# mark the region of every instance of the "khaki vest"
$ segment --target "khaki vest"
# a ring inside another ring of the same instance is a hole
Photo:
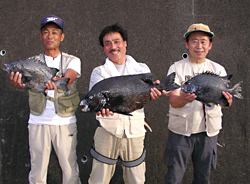
[[[30,113],[34,115],[38,116],[42,114],[46,106],[46,100],[50,100],[54,102],[55,110],[58,115],[62,117],[69,117],[74,115],[78,107],[80,100],[78,91],[76,87],[76,79],[71,85],[69,90],[70,91],[66,92],[60,89],[54,90],[55,91],[54,98],[49,97],[44,95],[43,93],[39,93],[35,91],[31,90],[29,90],[29,101]],[[65,53],[62,53],[62,61],[60,64],[59,70],[59,74],[57,74],[57,76],[61,76],[65,74],[68,64],[76,57]],[[34,57],[38,59],[45,63],[43,54],[41,54]]]
[[[192,108],[193,110],[193,102],[189,103],[187,103],[184,107],[180,108],[173,108],[170,104],[169,115],[169,123],[168,128],[175,133],[187,136],[190,136],[192,132],[192,122],[189,122],[189,117],[193,115],[191,111]],[[222,116],[221,107],[213,104],[212,105],[211,107],[205,106],[205,111],[206,123],[205,121],[206,131],[207,135],[211,137],[217,135],[222,127]],[[194,76],[192,68],[187,58],[182,60],[174,63],[171,67],[174,67],[174,70],[178,79],[176,82],[180,84],[186,81],[186,76],[190,76],[192,77]],[[219,75],[225,76],[226,74],[224,67],[208,59],[206,59],[203,73],[204,72],[208,70],[209,71],[215,73]]]

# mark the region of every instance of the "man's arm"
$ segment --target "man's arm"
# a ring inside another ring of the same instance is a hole
[[[60,78],[55,77],[51,80],[56,81],[64,78],[68,78],[70,79],[67,85],[68,89],[70,87],[72,83],[76,80],[78,74],[74,69],[68,68],[66,71],[65,76]],[[45,93],[47,93],[47,90],[56,90],[57,88],[54,83],[49,80],[46,85],[46,88]]]
[[[197,96],[195,94],[185,93],[180,90],[174,90],[169,93],[169,102],[173,108],[179,108],[183,107],[188,103],[194,101]]]

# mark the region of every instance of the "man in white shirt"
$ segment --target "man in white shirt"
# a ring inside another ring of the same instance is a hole
[[[165,163],[168,167],[168,171],[165,180],[165,184],[181,184],[189,158],[192,158],[194,169],[194,177],[193,184],[210,184],[210,172],[216,168],[217,150],[217,139],[221,126],[222,116],[221,107],[214,104],[210,107],[206,106],[199,101],[195,100],[196,96],[195,94],[185,93],[179,89],[169,92],[169,101],[170,105],[169,116],[169,135],[164,156]],[[212,47],[212,40],[214,33],[210,31],[209,26],[202,24],[192,24],[184,35],[186,48],[189,50],[189,57],[176,62],[170,67],[168,73],[176,72],[176,83],[182,85],[187,80],[200,73],[209,71],[218,75],[223,76],[227,75],[224,67],[206,58],[209,51]],[[223,92],[223,94],[228,101],[230,107],[232,103],[232,95],[227,92]]]
[[[78,106],[79,98],[78,91],[76,88],[76,80],[81,76],[81,62],[79,58],[62,52],[59,49],[60,43],[64,40],[63,23],[62,19],[54,15],[50,15],[42,19],[40,27],[41,28],[40,39],[44,47],[44,53],[41,54],[34,57],[46,63],[48,67],[51,67],[59,69],[59,75],[52,79],[55,81],[62,78],[70,78],[69,82],[67,86],[69,90],[66,97],[64,92],[58,89],[53,82],[47,81],[45,93],[38,93],[29,89],[29,100],[30,114],[28,123],[29,135],[29,142],[31,165],[31,169],[29,175],[29,184],[47,184],[47,172],[51,150],[51,142],[57,155],[62,172],[62,180],[63,184],[80,184],[79,172],[76,153],[77,139],[77,129],[75,112]],[[23,88],[26,86],[21,83],[21,74],[12,72],[10,75],[11,84],[16,87]]]
[[[123,179],[125,184],[141,184],[145,182],[145,173],[146,169],[144,160],[145,156],[144,143],[145,133],[146,131],[144,127],[145,119],[144,109],[140,109],[132,112],[133,116],[129,116],[111,112],[107,109],[104,109],[100,112],[98,112],[96,118],[100,125],[96,130],[94,137],[94,144],[91,153],[94,158],[93,160],[92,171],[89,180],[89,184],[108,184],[114,174],[117,160],[120,158],[122,162],[123,174]],[[95,84],[103,79],[115,76],[134,74],[147,73],[151,71],[146,64],[136,62],[133,57],[126,55],[127,39],[127,32],[122,27],[117,24],[112,25],[104,28],[99,37],[99,41],[107,57],[105,64],[94,68],[91,75],[89,89]],[[151,89],[151,99],[154,99],[161,95],[157,89]]]

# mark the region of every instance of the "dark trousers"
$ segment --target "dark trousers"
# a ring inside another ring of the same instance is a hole
[[[164,161],[168,168],[168,171],[165,177],[165,184],[181,184],[183,179],[184,174],[187,166],[188,161],[191,156],[192,160],[194,169],[194,177],[193,184],[211,184],[209,179],[211,171],[216,168],[217,152],[217,135],[209,138],[205,132],[193,134],[189,137],[173,133],[173,132],[169,131],[169,136],[167,141],[166,148],[164,154]]]

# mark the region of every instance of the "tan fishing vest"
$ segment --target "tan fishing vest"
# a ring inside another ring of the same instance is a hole
[[[33,90],[29,90],[29,101],[30,113],[34,115],[38,116],[42,114],[46,106],[46,100],[50,100],[54,102],[55,110],[58,115],[62,117],[69,117],[74,115],[78,107],[80,100],[78,91],[76,87],[76,79],[71,85],[69,89],[67,92],[60,89],[54,90],[55,91],[54,98],[53,98],[46,96],[42,93],[37,92]],[[68,64],[76,57],[65,53],[62,53],[62,58],[59,69],[59,73],[56,75],[59,77],[65,74]],[[45,63],[43,54],[41,54],[34,57],[38,59]]]
[[[192,119],[193,113],[191,110],[193,109],[194,102],[190,102],[192,103],[187,103],[184,107],[178,108],[173,108],[170,104],[169,115],[169,123],[168,127],[172,132],[183,135],[188,136],[192,135],[192,121],[189,120]],[[222,116],[221,107],[218,105],[211,104],[213,105],[211,107],[205,106],[205,111],[206,123],[205,121],[206,131],[207,135],[211,137],[217,135],[222,127]],[[187,58],[182,60],[174,63],[171,67],[175,68],[176,75],[179,79],[177,83],[184,83],[187,79],[186,75],[187,76],[193,77],[194,75],[192,68]],[[220,65],[208,59],[206,59],[204,70],[203,72],[208,71],[224,76],[223,74],[227,75],[226,74],[226,72],[224,68]]]

